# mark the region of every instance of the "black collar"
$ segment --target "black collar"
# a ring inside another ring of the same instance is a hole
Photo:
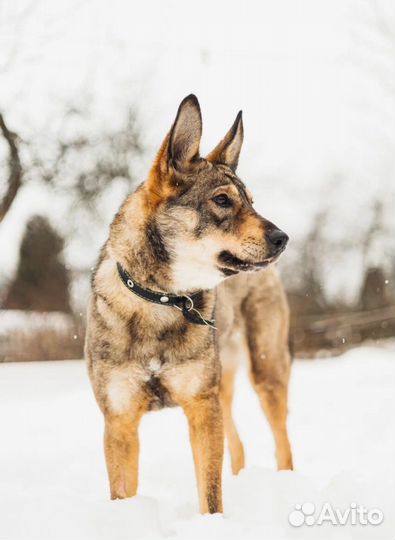
[[[119,262],[117,262],[117,267],[121,280],[128,289],[138,296],[150,302],[164,306],[170,306],[179,309],[187,320],[192,323],[200,325],[206,325],[216,330],[215,324],[215,320],[211,319],[204,319],[198,310],[194,306],[194,301],[200,293],[199,292],[195,293],[190,296],[185,295],[180,296],[170,293],[157,292],[144,287],[135,281]]]

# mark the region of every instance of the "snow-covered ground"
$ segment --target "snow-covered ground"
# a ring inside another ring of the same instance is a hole
[[[247,467],[238,477],[231,477],[227,458],[224,469],[224,515],[198,516],[192,461],[185,420],[181,410],[175,409],[151,413],[143,419],[141,430],[141,466],[139,495],[132,500],[109,501],[102,447],[102,419],[90,389],[84,363],[80,361],[15,364],[0,364],[0,539],[140,539],[144,538],[277,539],[393,539],[395,535],[394,515],[395,423],[395,363],[392,349],[361,348],[350,351],[339,359],[294,362],[291,386],[289,425],[296,467],[295,472],[275,472],[272,437],[244,374],[239,377],[235,407],[235,415],[246,447]],[[287,518],[297,503],[314,502],[317,516],[325,501],[343,512],[355,504],[379,509],[385,514],[381,525],[335,525],[328,523],[292,527]]]

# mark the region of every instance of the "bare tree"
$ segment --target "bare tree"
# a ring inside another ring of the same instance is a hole
[[[75,0],[57,10],[56,15],[51,14],[50,9],[47,14],[42,8],[42,3],[38,0],[22,0],[18,2],[0,2],[0,73],[4,79],[6,75],[10,80],[16,80],[20,89],[27,85],[23,74],[23,67],[38,60],[53,39],[66,30],[70,16],[75,14],[82,4],[81,0]],[[2,103],[0,115],[0,138],[4,139],[7,149],[7,172],[0,176],[0,224],[11,207],[16,197],[24,179],[24,165],[21,155],[22,140],[20,136],[9,128],[10,111],[12,111],[13,97],[10,104]]]
[[[143,156],[144,150],[140,135],[140,128],[135,108],[130,106],[125,112],[124,121],[116,127],[108,128],[97,128],[92,131],[92,116],[87,105],[82,107],[70,106],[66,112],[64,119],[59,123],[61,127],[58,134],[50,135],[52,150],[49,155],[40,149],[49,147],[43,140],[39,140],[30,153],[31,157],[29,177],[43,181],[50,188],[61,194],[66,194],[73,203],[73,207],[84,208],[88,211],[94,213],[96,200],[115,180],[120,180],[130,189],[136,180],[132,166],[135,159]],[[68,129],[69,124],[73,129]]]
[[[144,151],[140,135],[140,129],[135,108],[129,107],[125,112],[125,119],[119,126],[111,128],[97,128],[92,130],[92,116],[89,112],[89,108],[68,107],[63,118],[56,122],[61,126],[58,133],[49,132],[36,136],[22,139],[7,126],[4,115],[0,113],[0,133],[3,137],[7,147],[6,167],[0,178],[3,187],[0,199],[0,223],[5,217],[23,184],[33,180],[45,183],[52,190],[60,194],[67,193],[68,200],[72,202],[72,208],[82,208],[94,214],[96,198],[116,179],[121,180],[130,189],[136,179],[131,168],[133,160],[142,156]],[[79,125],[78,129],[67,130],[68,123],[72,126]]]

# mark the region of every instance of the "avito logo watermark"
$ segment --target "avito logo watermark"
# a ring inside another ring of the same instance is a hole
[[[288,517],[288,521],[292,526],[297,527],[304,525],[310,526],[317,525],[321,525],[328,522],[334,525],[377,525],[381,524],[384,518],[383,512],[377,508],[373,508],[369,509],[364,506],[353,503],[348,507],[344,509],[334,507],[329,503],[324,503],[321,508],[316,510],[316,506],[311,502],[306,502],[302,504],[296,504],[294,510],[291,511]]]

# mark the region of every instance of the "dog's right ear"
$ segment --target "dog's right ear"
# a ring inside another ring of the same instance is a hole
[[[193,163],[199,156],[199,149],[202,132],[202,118],[199,103],[195,95],[192,94],[183,99],[178,109],[177,115],[170,131],[167,135],[157,155],[148,179],[148,188],[153,198],[163,197],[169,194],[169,182],[172,170],[188,171]]]
[[[170,131],[163,142],[152,167],[147,181],[147,185],[150,196],[150,205],[158,203],[164,198],[172,194],[174,190],[174,186],[171,180],[172,176],[172,171],[176,170],[188,172],[194,162],[199,156],[199,151],[200,141],[202,134],[202,116],[200,112],[200,107],[196,96],[192,94],[183,99],[178,109],[176,118]]]
[[[170,132],[168,150],[168,155],[169,163],[177,169],[183,169],[188,168],[192,161],[199,157],[199,151],[200,141],[202,134],[202,118],[199,103],[195,95],[191,94],[182,101],[179,107],[175,121]]]

